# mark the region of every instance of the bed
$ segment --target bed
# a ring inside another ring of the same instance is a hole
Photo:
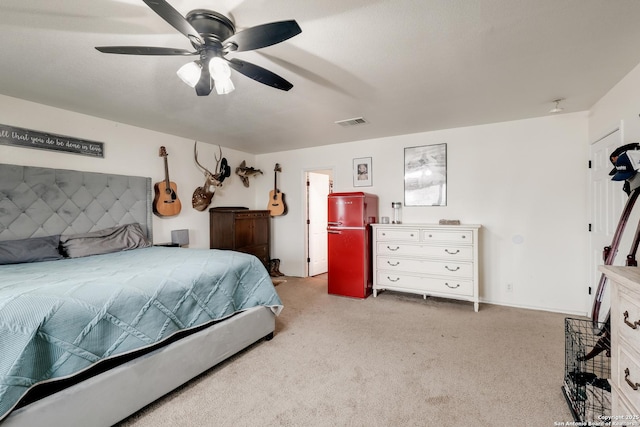
[[[37,249],[4,251],[9,257],[16,253],[37,259],[0,265],[0,426],[63,425],[113,425],[170,391],[229,357],[263,338],[271,339],[282,304],[262,263],[255,256],[229,251],[160,247],[152,246],[151,180],[147,178],[0,164],[0,261],[3,247],[13,248],[13,243],[32,245],[37,242]],[[59,257],[45,251],[46,242],[59,238]]]

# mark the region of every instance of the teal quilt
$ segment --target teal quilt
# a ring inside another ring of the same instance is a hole
[[[70,376],[91,366],[101,360],[153,345],[166,339],[176,332],[228,317],[240,311],[259,305],[271,307],[276,315],[281,311],[282,305],[267,271],[256,257],[238,252],[201,249],[152,247],[109,254],[62,260],[0,266],[0,420],[4,418],[27,391],[37,383]]]

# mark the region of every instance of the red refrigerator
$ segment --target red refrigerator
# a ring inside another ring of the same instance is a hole
[[[372,286],[372,271],[371,228],[368,224],[375,223],[378,216],[378,199],[376,195],[360,192],[350,192],[348,193],[332,193],[328,197],[328,293],[338,295],[359,298],[365,298],[371,294]]]

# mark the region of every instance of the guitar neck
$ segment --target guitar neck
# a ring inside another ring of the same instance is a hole
[[[167,188],[169,188],[170,183],[168,165],[168,161],[166,155],[164,158],[165,177],[165,183]]]
[[[274,170],[274,181],[273,198],[276,199],[277,197],[278,190],[277,189],[277,174],[280,168],[278,163],[275,167]]]

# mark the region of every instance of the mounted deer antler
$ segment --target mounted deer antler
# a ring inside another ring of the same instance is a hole
[[[225,178],[230,175],[230,171],[227,165],[227,160],[222,157],[222,152],[220,146],[219,147],[220,159],[217,155],[215,156],[216,162],[215,173],[213,173],[199,163],[197,156],[197,140],[194,144],[194,158],[197,165],[203,172],[205,176],[205,182],[202,187],[197,187],[194,192],[192,198],[192,204],[193,208],[199,211],[204,211],[210,204],[215,192],[215,187],[220,187]],[[213,190],[210,189],[214,186]]]

